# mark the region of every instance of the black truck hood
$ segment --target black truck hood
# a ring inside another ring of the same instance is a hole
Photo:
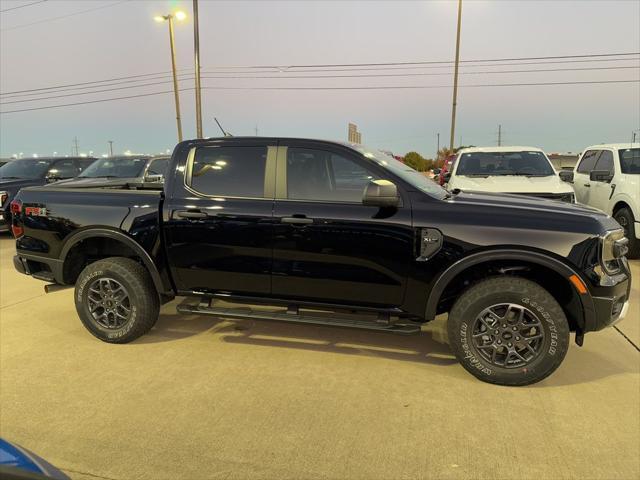
[[[43,179],[7,179],[0,177],[0,190],[16,191],[20,189],[25,187],[43,185],[44,181]]]
[[[448,201],[458,205],[462,205],[466,204],[476,206],[483,206],[513,209],[531,210],[562,214],[587,216],[602,219],[606,218],[608,215],[597,209],[586,205],[559,201],[537,197],[512,194],[461,192],[452,196]]]

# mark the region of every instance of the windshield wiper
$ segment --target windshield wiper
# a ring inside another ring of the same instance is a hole
[[[536,173],[518,172],[514,172],[512,173],[504,174],[502,175],[509,176],[516,176],[537,177],[541,177],[554,175],[550,173],[546,174],[547,173]]]
[[[2,176],[4,177],[0,177],[2,179],[23,179],[23,177],[11,176]]]
[[[108,179],[115,178],[122,178],[116,175],[99,175],[97,176],[80,176],[77,178],[95,178],[93,179],[100,178],[104,178]]]

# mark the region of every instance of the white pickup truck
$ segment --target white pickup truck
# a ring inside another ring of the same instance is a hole
[[[605,144],[592,146],[585,149],[574,169],[573,181],[577,201],[599,209],[614,217],[617,222],[624,228],[626,236],[629,240],[629,258],[640,258],[640,143],[624,143],[622,144]]]
[[[455,160],[452,171],[444,174],[447,189],[471,192],[509,193],[563,201],[573,203],[575,198],[573,188],[562,180],[545,154],[541,149],[535,147],[517,146],[501,146],[499,147],[471,147],[460,150]]]

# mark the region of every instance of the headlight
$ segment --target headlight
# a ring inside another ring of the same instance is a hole
[[[619,259],[625,256],[628,250],[628,240],[624,235],[624,230],[620,229],[607,231],[601,238],[601,264],[606,273],[613,274],[618,273],[620,269]]]

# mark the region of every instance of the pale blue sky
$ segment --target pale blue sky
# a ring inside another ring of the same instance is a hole
[[[201,64],[205,73],[219,66],[319,64],[453,60],[455,48],[456,2],[232,1],[223,2],[200,0]],[[152,16],[181,8],[189,14],[187,22],[176,26],[178,66],[185,69],[193,66],[193,43],[190,1],[47,0],[43,3],[0,13],[0,91],[6,92],[170,70],[167,25],[154,23]],[[256,124],[260,135],[300,136],[346,140],[348,121],[358,124],[364,143],[401,154],[414,149],[430,157],[436,149],[436,133],[440,131],[441,145],[448,144],[452,88],[429,89],[296,91],[260,90],[203,90],[204,131],[209,137],[220,134],[212,119],[217,116],[227,130],[237,135],[253,135]],[[503,124],[503,143],[540,146],[548,151],[577,151],[592,143],[629,141],[633,130],[640,128],[640,83],[618,84],[473,88],[460,88],[456,144],[495,145],[499,123]],[[640,52],[640,3],[636,1],[501,1],[463,0],[461,60],[630,52]],[[73,137],[78,136],[81,151],[107,152],[107,140],[114,140],[115,151],[157,152],[172,148],[176,142],[173,96],[169,94],[127,100],[0,115],[0,152],[4,157],[18,152],[46,154],[70,152]],[[627,65],[634,69],[462,75],[459,84],[514,83],[640,79],[640,64],[636,56],[634,61],[502,68],[515,69]],[[453,75],[400,77],[309,79],[204,79],[204,86],[316,86],[451,85]],[[138,88],[0,106],[2,111],[170,90],[170,83]],[[193,90],[181,93],[184,137],[195,137]],[[28,26],[23,25],[102,6],[107,8]],[[0,0],[0,11],[35,1]],[[403,70],[402,72],[445,73],[451,68]],[[194,82],[185,80],[180,87],[191,88]],[[2,102],[30,97],[2,98]]]

